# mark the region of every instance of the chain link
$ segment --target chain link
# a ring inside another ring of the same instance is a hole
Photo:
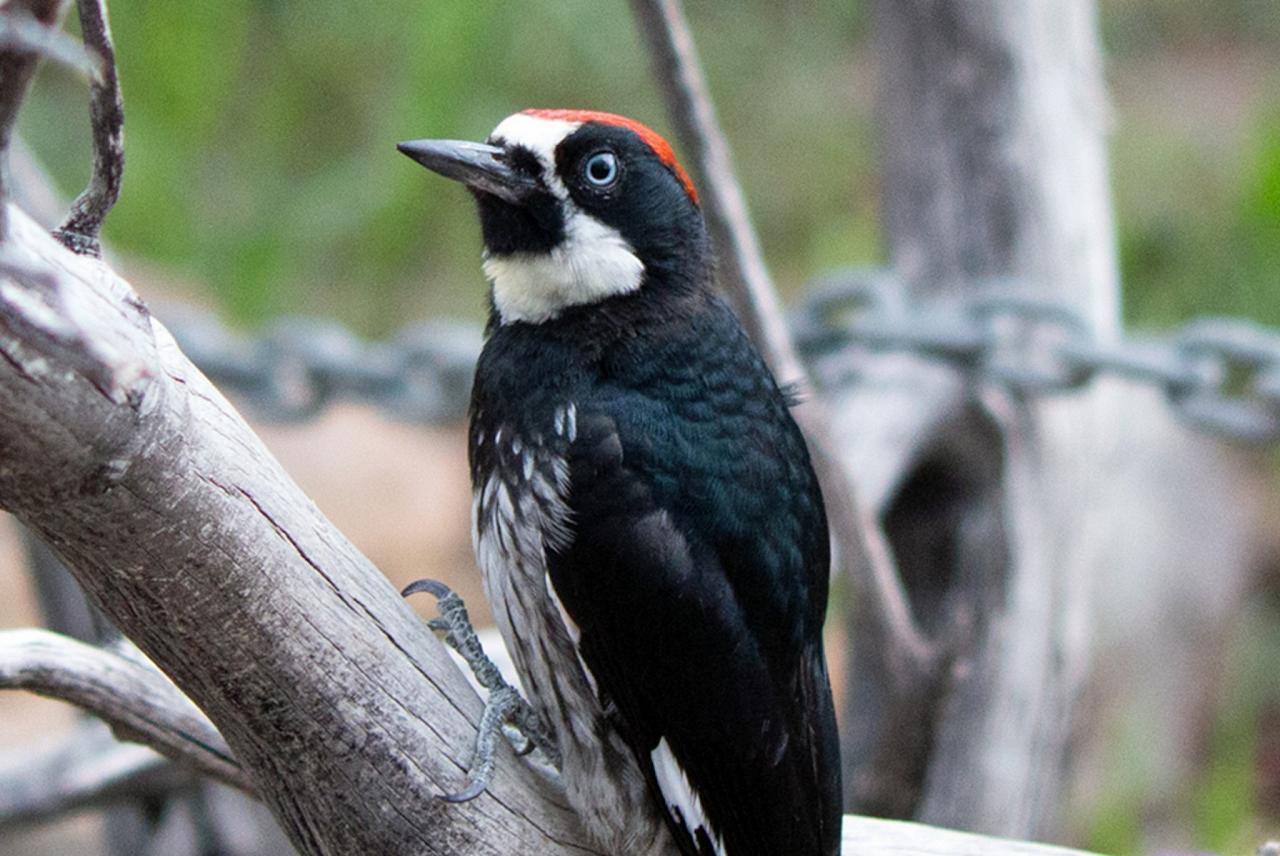
[[[375,406],[402,420],[435,424],[457,421],[465,415],[474,367],[482,343],[479,328],[463,323],[435,322],[409,327],[388,342],[365,342],[334,321],[305,318],[286,318],[269,325],[255,338],[234,334],[210,316],[181,313],[168,318],[169,327],[182,350],[217,386],[241,397],[258,417],[268,421],[308,421],[337,400],[352,400]]]
[[[888,271],[868,270],[838,272],[815,282],[791,321],[798,345],[806,357],[820,364],[828,355],[851,348],[908,353],[948,364],[982,382],[1000,385],[1021,396],[1057,395],[1077,391],[1102,374],[1159,388],[1176,413],[1194,427],[1232,440],[1256,443],[1280,442],[1280,334],[1245,320],[1201,319],[1164,338],[1099,338],[1084,315],[1061,304],[1017,293],[1010,283],[994,283],[973,295],[909,303]],[[279,422],[311,419],[336,400],[353,400],[376,406],[399,419],[430,423],[454,422],[464,416],[482,336],[477,327],[461,323],[434,322],[408,328],[389,341],[366,342],[331,320],[282,318],[251,338],[233,333],[211,317],[179,313],[170,317],[170,327],[183,350],[217,385],[242,397],[258,417]]]
[[[1178,415],[1194,427],[1236,441],[1259,444],[1280,441],[1280,333],[1247,321],[1217,318],[1196,320],[1165,339],[1119,337],[1113,340],[1098,337],[1084,315],[1062,304],[1013,292],[1000,282],[969,296],[911,306],[895,296],[903,292],[881,271],[847,271],[825,278],[797,316],[798,346],[813,359],[849,347],[905,352],[946,362],[984,382],[1000,385],[1022,396],[1072,393],[1104,373],[1158,388]]]

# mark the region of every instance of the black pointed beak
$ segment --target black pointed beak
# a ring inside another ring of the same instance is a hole
[[[512,204],[521,205],[539,185],[533,177],[511,169],[505,149],[481,143],[451,140],[414,140],[397,144],[397,149],[423,166],[443,176],[460,182],[476,190],[491,194]]]

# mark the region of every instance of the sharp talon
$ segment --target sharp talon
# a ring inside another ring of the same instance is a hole
[[[487,657],[471,623],[463,600],[444,583],[422,578],[403,588],[402,597],[425,592],[437,597],[439,616],[428,620],[427,624],[433,631],[444,632],[444,642],[458,652],[470,667],[478,683],[489,691],[475,738],[466,787],[460,792],[436,795],[438,799],[452,804],[473,800],[486,790],[495,771],[496,743],[499,735],[505,737],[519,756],[526,755],[540,747],[553,765],[560,767],[559,754],[537,715],[514,687],[507,683],[494,663]]]
[[[406,598],[412,595],[424,592],[432,594],[439,600],[453,593],[449,587],[441,582],[429,579],[421,579],[410,583],[401,591],[401,596]]]
[[[469,786],[462,791],[455,793],[447,794],[442,793],[437,795],[437,799],[446,802],[455,804],[466,802],[473,800],[482,794],[487,787],[488,783],[477,780],[472,782]]]

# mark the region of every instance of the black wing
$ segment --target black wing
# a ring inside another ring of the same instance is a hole
[[[573,543],[549,557],[549,571],[558,595],[581,631],[580,651],[606,703],[665,807],[686,855],[816,856],[838,852],[840,801],[838,742],[820,633],[827,592],[828,552],[825,512],[802,439],[786,411],[786,401],[760,364],[755,373],[712,381],[695,369],[655,379],[665,391],[657,398],[633,388],[605,390],[578,407],[577,436],[569,455]],[[685,407],[678,387],[691,383]]]

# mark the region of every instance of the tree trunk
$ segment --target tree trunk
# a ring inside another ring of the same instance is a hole
[[[864,383],[837,404],[850,472],[883,519],[918,626],[936,648],[935,668],[917,679],[903,679],[855,623],[846,720],[845,770],[850,807],[1001,835],[1030,836],[1053,831],[1067,764],[1072,712],[1087,664],[1087,588],[1101,558],[1093,553],[1089,500],[1097,485],[1106,395],[1095,390],[1059,400],[1026,400],[992,383],[977,388],[953,373],[902,356],[869,359]],[[1100,337],[1112,336],[1118,327],[1118,288],[1104,140],[1106,109],[1092,0],[881,0],[874,6],[883,131],[885,228],[892,261],[907,300],[969,297],[999,279],[1019,296],[1051,297],[1085,314]]]

